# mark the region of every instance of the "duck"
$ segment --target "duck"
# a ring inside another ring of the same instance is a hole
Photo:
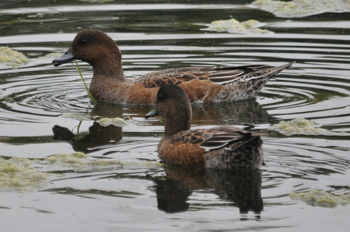
[[[259,169],[264,162],[262,144],[262,140],[259,134],[255,134],[240,128],[228,126],[224,126],[211,128],[205,128],[191,129],[192,108],[188,97],[183,89],[177,85],[171,84],[166,84],[160,88],[157,94],[155,108],[145,115],[146,119],[156,116],[161,116],[164,121],[164,135],[159,142],[157,150],[160,160],[164,163],[172,165],[187,166],[192,168],[201,169]]]
[[[185,67],[151,72],[137,78],[125,78],[122,65],[122,55],[115,41],[104,32],[96,29],[86,29],[79,32],[75,37],[68,51],[61,56],[53,60],[52,63],[55,67],[76,60],[80,60],[89,63],[93,68],[93,76],[89,89],[93,97],[97,100],[115,103],[146,104],[154,104],[158,90],[164,85],[171,83],[179,86],[184,89],[191,103],[229,102],[255,98],[260,90],[270,78],[285,69],[291,66],[294,62],[275,67],[264,65],[225,66],[207,67]]]

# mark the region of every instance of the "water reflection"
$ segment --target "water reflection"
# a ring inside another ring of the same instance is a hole
[[[122,138],[122,128],[112,125],[106,126],[102,126],[94,120],[92,126],[89,127],[87,134],[79,135],[79,131],[76,135],[72,131],[65,127],[57,125],[55,125],[52,129],[54,136],[54,140],[65,141],[71,144],[73,149],[80,152],[89,153],[102,149],[103,145],[112,143],[117,144]],[[123,105],[113,105],[108,103],[102,102],[98,102],[91,111],[88,117],[92,118],[95,116],[106,118],[122,117]],[[78,126],[78,131],[81,121]]]
[[[192,122],[197,125],[207,125],[211,124],[218,125],[227,125],[234,124],[252,126],[256,124],[272,123],[274,120],[261,105],[254,99],[250,100],[228,103],[193,105],[193,118]],[[100,125],[98,122],[94,121],[92,126],[89,127],[87,135],[84,131],[83,135],[75,134],[68,128],[56,124],[53,128],[54,140],[65,141],[71,144],[74,150],[86,153],[90,153],[109,143],[118,143],[122,138],[122,128],[111,125],[106,127]],[[106,102],[99,102],[94,107],[89,114],[92,119],[94,116],[110,118],[128,116],[144,117],[148,113],[152,106],[114,104]],[[146,122],[152,124],[159,123],[158,119],[157,121],[148,121]]]
[[[253,126],[255,124],[261,124],[272,123],[277,120],[269,115],[267,111],[254,99],[247,100],[227,103],[222,103],[195,105],[193,107],[193,121],[201,121],[196,123],[205,125],[212,124],[237,124]]]
[[[262,179],[260,170],[218,170],[214,169],[200,170],[195,170],[188,168],[176,166],[164,166],[166,177],[157,177],[153,180],[156,184],[155,189],[157,197],[158,209],[170,213],[176,213],[186,211],[190,208],[189,198],[193,192],[199,190],[218,195],[220,199],[230,202],[229,205],[233,205],[239,208],[241,215],[252,211],[258,214],[263,210],[263,203],[261,195],[261,185]]]
[[[111,143],[115,143],[119,142],[122,138],[122,128],[111,125],[109,126],[101,126],[98,122],[93,122],[93,126],[89,127],[89,132],[81,138],[78,134],[76,135],[67,128],[56,125],[52,128],[54,136],[54,140],[65,141],[72,145],[72,148],[76,151],[87,153],[93,152],[100,147],[107,144]]]
[[[201,125],[207,125],[211,124],[218,125],[230,124],[251,125],[258,124],[275,123],[277,120],[271,116],[269,114],[255,99],[251,99],[247,100],[227,103],[203,104],[192,104],[193,114],[192,122]],[[93,116],[110,117],[136,116],[142,118],[155,106],[127,104],[115,104],[107,102],[99,102],[92,110],[90,114]]]

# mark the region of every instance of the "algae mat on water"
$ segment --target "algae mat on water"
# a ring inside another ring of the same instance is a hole
[[[328,12],[350,12],[350,0],[296,0],[288,1],[266,0],[256,0],[250,5],[252,6],[274,14],[275,16],[283,18],[297,18],[309,16],[323,13]]]
[[[209,24],[208,23],[208,28],[202,30],[204,30],[220,32],[237,33],[250,34],[262,34],[273,33],[270,31],[265,29],[261,29],[260,27],[265,25],[265,24],[253,19],[242,22],[240,22],[237,20],[233,18],[232,18],[228,20],[218,20],[214,21]]]
[[[26,56],[19,52],[11,49],[12,48],[1,46],[0,49],[0,63],[2,63],[13,68],[17,68],[18,66],[23,65],[29,62],[29,60]]]

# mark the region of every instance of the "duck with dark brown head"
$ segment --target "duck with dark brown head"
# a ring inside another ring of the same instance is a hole
[[[171,84],[167,84],[159,89],[157,96],[155,109],[148,113],[145,117],[147,118],[158,115],[163,117],[165,126],[165,133],[158,146],[158,153],[161,160],[166,163],[170,164],[183,165],[198,168],[204,168],[227,169],[235,168],[242,169],[253,169],[258,168],[262,165],[263,161],[262,141],[259,135],[255,135],[252,133],[239,128],[231,127],[218,127],[207,129],[197,129],[191,130],[190,127],[192,112],[189,100],[183,89],[178,86]]]
[[[192,102],[204,103],[211,102],[228,102],[255,98],[259,91],[267,82],[272,77],[284,69],[290,67],[294,62],[277,67],[273,67],[266,65],[254,65],[219,67],[189,67],[152,72],[139,78],[125,78],[123,73],[121,52],[115,42],[106,34],[99,30],[91,29],[87,29],[78,33],[74,39],[71,48],[62,56],[52,61],[55,66],[58,66],[76,59],[84,61],[90,64],[93,68],[93,77],[90,87],[90,91],[95,99],[117,103],[154,104],[158,90],[161,86],[171,83],[179,86],[184,89],[191,103]]]

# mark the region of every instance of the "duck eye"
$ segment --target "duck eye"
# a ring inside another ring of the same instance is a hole
[[[84,45],[88,42],[86,40],[82,39],[78,41],[79,45]]]

